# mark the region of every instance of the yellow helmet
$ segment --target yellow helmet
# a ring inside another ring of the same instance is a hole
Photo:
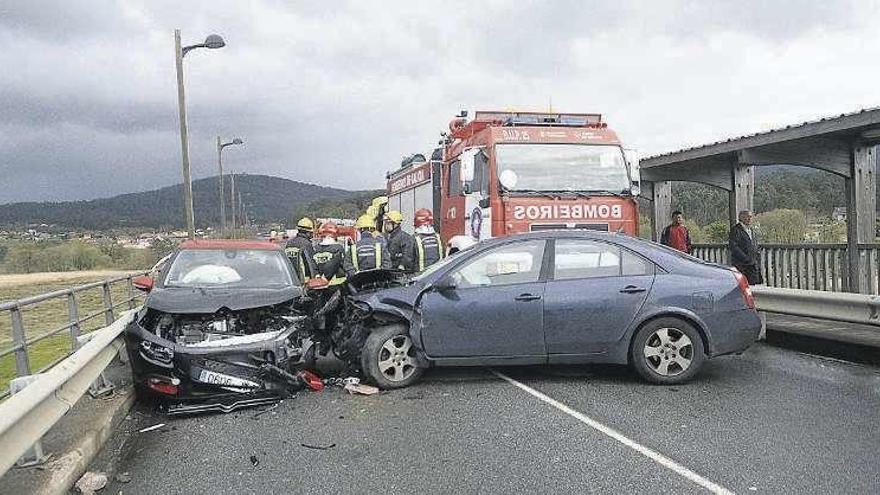
[[[367,208],[365,214],[375,219],[378,216],[380,211],[378,206],[372,205],[368,207]]]
[[[359,217],[356,222],[355,227],[358,229],[375,229],[375,222],[374,217],[367,214],[364,214]]]
[[[401,212],[396,210],[391,210],[386,213],[385,216],[386,219],[396,224],[402,224],[404,220],[403,216]]]
[[[382,206],[388,203],[388,197],[386,196],[379,196],[375,198],[371,201],[371,206],[375,206],[377,209]]]
[[[307,217],[303,217],[298,221],[297,226],[298,229],[312,230],[314,229],[314,225],[313,221],[309,218]]]

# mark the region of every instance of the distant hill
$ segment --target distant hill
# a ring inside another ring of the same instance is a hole
[[[149,191],[119,195],[108,198],[85,201],[59,202],[28,202],[0,205],[0,225],[53,224],[63,228],[99,230],[130,227],[164,229],[185,228],[182,206],[182,184]],[[250,218],[258,223],[285,222],[290,220],[295,211],[300,211],[319,200],[336,204],[345,204],[373,192],[345,190],[309,184],[272,176],[237,174],[235,178],[236,193],[240,192]],[[218,181],[215,176],[193,181],[194,214],[197,228],[219,224]],[[225,197],[229,197],[230,180],[228,176],[225,181],[226,192]],[[227,218],[231,214],[227,203]]]

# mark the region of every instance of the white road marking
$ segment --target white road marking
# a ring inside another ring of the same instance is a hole
[[[613,429],[522,383],[491,368],[493,374],[583,423],[597,431],[611,438],[636,451],[672,471],[715,494],[734,495],[733,491],[727,489],[709,480],[659,453],[632,440]]]

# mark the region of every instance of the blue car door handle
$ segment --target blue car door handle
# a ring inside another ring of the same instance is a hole
[[[636,293],[645,292],[647,289],[643,287],[639,287],[634,285],[627,285],[627,286],[623,288],[618,292],[625,293]]]
[[[516,302],[517,301],[529,301],[540,300],[542,296],[538,295],[534,295],[529,293],[525,293],[515,297]]]

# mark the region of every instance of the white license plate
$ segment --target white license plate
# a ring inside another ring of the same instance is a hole
[[[226,387],[231,387],[248,389],[253,388],[258,388],[259,384],[251,381],[228,375],[207,370],[201,370],[199,377],[199,381],[210,384]]]

